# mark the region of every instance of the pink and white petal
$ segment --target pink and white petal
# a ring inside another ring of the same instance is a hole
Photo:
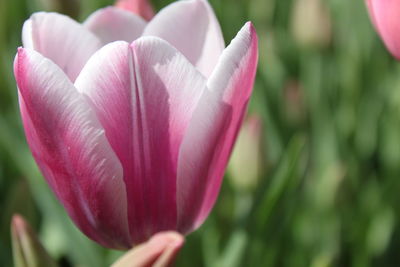
[[[188,0],[184,1],[178,1],[161,10],[149,23],[143,33],[144,36],[156,36],[167,41],[178,49],[205,77],[209,77],[217,63],[220,55],[225,47],[223,38],[219,24],[212,9],[206,0]]]
[[[205,87],[206,82],[202,75],[188,62],[184,56],[166,42],[160,39],[152,37],[144,37],[132,43],[133,61],[133,69],[136,80],[136,91],[133,95],[133,118],[134,140],[133,151],[135,174],[135,179],[129,188],[133,190],[127,197],[132,197],[131,201],[138,202],[143,201],[143,211],[132,210],[130,217],[131,230],[147,222],[146,228],[148,236],[162,230],[175,229],[177,221],[176,202],[176,184],[178,153],[183,137],[195,107]],[[139,222],[136,218],[141,214],[145,215],[146,221]]]
[[[147,20],[151,20],[152,19],[154,15],[154,11],[150,3],[150,0],[117,0],[115,5],[119,8],[124,9],[140,16]]]
[[[83,24],[87,29],[93,33],[105,44],[115,41],[125,41],[130,43],[141,36],[146,25],[146,21],[137,15],[125,10],[115,7],[107,7],[97,11],[90,15],[87,19]]]
[[[135,67],[138,89],[143,96],[148,98],[147,108],[157,120],[156,114],[163,115],[162,109],[168,112],[168,126],[170,134],[170,149],[174,159],[173,163],[177,166],[177,158],[179,151],[180,144],[197,104],[206,88],[206,80],[182,54],[167,42],[157,37],[142,37],[131,45],[134,52]],[[154,105],[154,110],[149,107]]]
[[[19,90],[21,112],[27,139],[35,159],[49,184],[74,221],[83,232],[94,240],[105,246],[113,248],[128,248],[131,244],[127,222],[127,202],[122,167],[115,154],[112,150],[104,134],[104,130],[93,111],[59,67],[52,62],[33,50],[20,48],[14,64],[14,70]]]
[[[163,230],[176,228],[176,209],[175,194],[177,155],[181,140],[193,110],[201,94],[206,82],[199,72],[174,48],[165,42],[155,37],[144,37],[134,42],[128,50],[128,43],[122,42],[117,42],[107,45],[101,49],[90,59],[78,78],[75,84],[79,91],[89,98],[100,121],[105,129],[107,138],[122,164],[124,169],[124,178],[127,185],[129,218],[131,235],[134,243],[141,243],[155,233]]]
[[[209,107],[204,108],[200,104],[208,105],[206,101],[200,103],[190,123],[188,133],[184,138],[179,158],[178,181],[177,189],[178,199],[178,227],[186,232],[192,231],[201,225],[209,213],[214,204],[219,191],[226,165],[239,129],[243,119],[252,90],[255,76],[258,57],[257,36],[254,28],[251,23],[247,23],[239,32],[233,41],[224,51],[213,73],[208,81],[207,86],[213,95],[215,108]],[[216,120],[211,124],[204,124],[209,120]]]
[[[186,234],[198,227],[197,222],[203,206],[205,196],[214,177],[210,172],[213,163],[224,139],[231,119],[231,107],[222,102],[219,94],[206,90],[203,95],[194,113],[190,124],[184,137],[179,154],[178,165],[177,188],[178,232]]]
[[[133,114],[132,95],[135,91],[136,83],[132,73],[131,60],[132,62],[129,44],[123,41],[108,44],[102,48],[92,56],[85,66],[75,82],[75,86],[86,98],[95,112],[105,130],[105,134],[112,148],[122,165],[124,180],[127,186],[126,193],[129,199],[127,209],[133,212],[132,210],[143,210],[143,202],[137,203],[132,201],[131,185],[135,179],[139,182],[142,177],[133,177],[135,174],[133,163],[133,137],[134,133],[133,124]],[[137,243],[136,239],[145,234],[143,230],[139,233],[132,230],[133,240]],[[139,222],[144,219],[138,216],[134,219]]]
[[[247,102],[251,94],[257,67],[258,57],[258,38],[254,27],[251,22],[247,22],[241,29],[228,47],[224,50],[214,71],[208,80],[207,85],[210,90],[220,93],[224,102],[236,108],[241,109],[240,105],[242,105]]]
[[[51,13],[39,12],[32,15],[24,24],[22,37],[23,43],[25,48],[30,48],[40,53],[45,57],[51,60],[59,66],[67,75],[71,81],[74,81],[91,55],[101,47],[101,42],[96,36],[86,29],[80,24],[68,17],[57,13]]]
[[[132,137],[133,133],[132,124],[132,93],[134,90],[131,80],[130,53],[129,43],[122,41],[118,41],[106,45],[94,54],[87,63],[78,77],[75,82],[76,89],[86,97],[86,100],[91,106],[104,129],[107,139],[118,158],[124,168],[124,173],[126,180],[129,176],[129,169],[132,164]]]

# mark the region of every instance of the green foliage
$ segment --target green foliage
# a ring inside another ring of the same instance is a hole
[[[225,180],[216,206],[204,225],[189,237],[177,261],[177,266],[355,266],[398,266],[400,245],[400,193],[400,64],[388,54],[371,25],[363,1],[322,0],[326,6],[331,20],[331,40],[326,46],[305,46],[296,41],[291,29],[294,0],[209,0],[219,19],[227,44],[246,21],[252,20],[259,34],[260,60],[254,93],[249,112],[258,113],[264,119],[265,169],[256,190],[250,194],[243,195]],[[65,266],[107,266],[121,253],[103,249],[86,238],[72,224],[42,178],[30,154],[23,135],[18,109],[17,92],[12,72],[12,63],[17,47],[21,45],[20,36],[23,22],[31,13],[42,9],[38,1],[14,0],[1,0],[0,5],[0,208],[0,266],[12,266],[9,224],[12,213],[21,212],[39,233],[42,241],[51,255]],[[81,21],[95,9],[112,3],[112,0],[86,0],[82,2]],[[154,6],[158,9],[173,1],[153,0]]]

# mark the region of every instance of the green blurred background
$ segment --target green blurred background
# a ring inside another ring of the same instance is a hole
[[[187,237],[186,243],[177,260],[177,266],[316,266],[400,266],[400,64],[389,55],[371,25],[363,1],[331,0],[210,0],[220,22],[227,44],[244,23],[252,20],[259,34],[260,59],[254,92],[249,112],[260,116],[263,122],[262,167],[256,186],[249,186],[244,190],[229,179],[236,174],[228,171],[217,204],[205,224],[197,231]],[[89,240],[74,227],[42,178],[31,156],[25,141],[18,110],[17,93],[12,71],[12,64],[16,49],[20,45],[22,24],[33,12],[45,9],[43,0],[0,0],[0,242],[0,266],[12,266],[10,242],[10,217],[17,212],[24,215],[38,233],[49,253],[63,266],[107,266],[122,253],[104,249]],[[64,10],[81,21],[98,8],[112,4],[111,0],[80,0],[80,13],[73,9]],[[158,10],[172,1],[153,0],[153,5]],[[246,171],[249,166],[238,166]],[[252,177],[236,177],[245,180]]]

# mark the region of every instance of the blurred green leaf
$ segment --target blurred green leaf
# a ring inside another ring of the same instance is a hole
[[[266,224],[274,209],[277,205],[279,200],[282,196],[287,188],[299,183],[296,176],[298,169],[302,150],[304,146],[305,142],[304,137],[298,136],[293,138],[288,147],[274,175],[270,178],[271,182],[268,186],[267,190],[262,194],[263,196],[258,207],[256,211],[257,223],[257,229],[260,229],[266,226]]]

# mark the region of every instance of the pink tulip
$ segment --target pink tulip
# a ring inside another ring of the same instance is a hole
[[[372,21],[374,25],[390,53],[396,58],[400,61],[400,1],[396,0],[366,0],[367,5],[370,15]]]
[[[148,0],[117,0],[116,5],[116,6],[120,8],[125,9],[139,15],[144,18],[144,19],[149,20],[154,16],[154,12],[152,7]]]
[[[206,0],[177,1],[159,12],[148,24],[133,13],[111,7],[96,12],[82,25],[62,15],[51,13],[36,13],[24,24],[23,35],[24,48],[19,49],[13,66],[19,90],[20,109],[27,140],[34,157],[47,181],[77,226],[88,236],[102,245],[112,248],[125,249],[146,240],[155,233],[166,230],[175,230],[184,234],[192,232],[204,222],[216,200],[230,153],[247,106],[253,85],[258,57],[257,36],[251,23],[246,23],[228,47],[224,49],[223,40],[218,23]],[[118,39],[122,40],[101,47],[106,43]]]

